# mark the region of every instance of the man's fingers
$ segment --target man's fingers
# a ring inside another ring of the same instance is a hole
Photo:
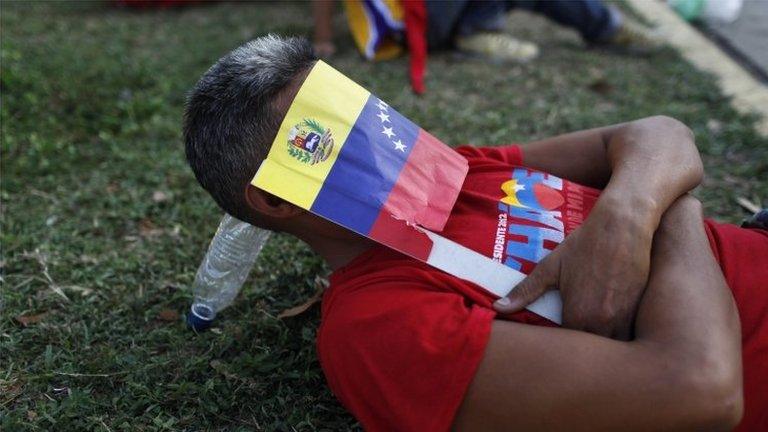
[[[552,257],[550,253],[550,256],[540,262],[533,272],[517,285],[507,297],[502,297],[493,304],[494,309],[498,312],[503,313],[511,313],[519,311],[537,299],[549,289],[557,284],[558,277],[557,272],[559,265],[556,257]]]

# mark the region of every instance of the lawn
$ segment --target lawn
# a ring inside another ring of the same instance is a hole
[[[327,268],[303,245],[285,236],[273,235],[236,305],[224,312],[214,329],[197,335],[181,322],[190,302],[189,285],[221,213],[196,183],[184,162],[180,126],[186,92],[215,60],[243,42],[266,33],[310,34],[311,20],[309,4],[228,3],[159,11],[125,11],[97,3],[68,4],[2,2],[1,104],[2,136],[2,296],[0,300],[0,430],[339,430],[359,428],[327,389],[313,348],[319,310],[280,320],[278,313],[308,299],[316,289],[316,275],[327,275]],[[710,216],[735,223],[745,216],[734,200],[739,196],[768,205],[768,140],[755,134],[752,119],[735,113],[709,76],[697,72],[670,49],[646,60],[584,49],[575,34],[538,19],[520,15],[512,18],[515,33],[540,43],[544,55],[529,65],[499,66],[460,61],[445,53],[430,57],[427,95],[414,98],[407,85],[405,59],[375,65],[361,62],[345,32],[339,33],[339,54],[330,62],[447,143],[502,144],[656,114],[667,114],[683,120],[694,130],[708,170],[706,181],[697,192]]]

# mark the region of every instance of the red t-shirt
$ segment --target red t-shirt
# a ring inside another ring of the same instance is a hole
[[[506,319],[529,324],[554,326],[551,322],[527,310],[510,316],[497,316],[491,306],[494,298],[479,287],[389,249],[376,246],[330,276],[331,285],[323,297],[322,318],[317,341],[320,361],[331,390],[368,431],[447,431],[482,358],[494,319]],[[461,147],[456,150],[469,160],[469,171],[452,214],[442,235],[509,266],[527,273],[585,219],[598,197],[599,191],[520,166],[523,160],[518,146],[498,148]],[[742,324],[746,414],[739,431],[768,430],[768,275],[768,232],[706,222],[710,241],[738,303]]]

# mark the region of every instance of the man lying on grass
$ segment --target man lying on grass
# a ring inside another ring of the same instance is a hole
[[[320,361],[331,390],[368,430],[480,430],[723,430],[758,431],[768,426],[768,231],[740,228],[702,219],[700,203],[686,194],[702,180],[702,165],[689,129],[676,120],[660,116],[569,134],[522,145],[490,148],[460,147],[455,150],[469,162],[469,172],[442,235],[480,253],[531,274],[507,299],[498,300],[474,285],[384,247],[250,185],[296,93],[316,60],[305,40],[262,37],[223,57],[203,76],[189,97],[184,128],[187,158],[199,181],[225,211],[256,226],[289,233],[309,244],[334,270],[324,297],[317,343]],[[559,288],[564,303],[562,327],[523,309],[546,290]],[[522,205],[530,209],[562,211],[562,228],[520,216],[514,209]],[[563,178],[558,191],[542,179]]]

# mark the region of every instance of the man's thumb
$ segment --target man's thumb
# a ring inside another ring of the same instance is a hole
[[[557,280],[556,276],[553,271],[553,266],[556,270],[557,266],[554,259],[548,259],[539,263],[536,268],[507,295],[494,302],[493,306],[496,311],[502,313],[513,313],[521,310],[544,294],[549,289],[556,284]]]

